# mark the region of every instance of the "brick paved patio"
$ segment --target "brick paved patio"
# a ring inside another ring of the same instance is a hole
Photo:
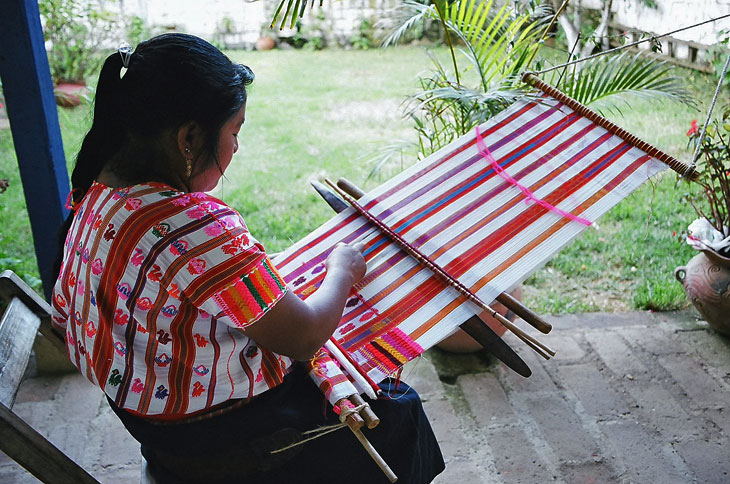
[[[676,313],[635,312],[610,314],[588,314],[547,318],[555,326],[552,334],[538,338],[557,352],[556,358],[546,362],[517,341],[511,341],[534,371],[531,379],[522,378],[484,354],[450,355],[434,350],[405,369],[402,377],[420,392],[447,461],[447,470],[436,480],[437,484],[547,483],[730,483],[730,341],[711,331],[704,322],[696,320],[693,310]],[[59,377],[33,377],[24,382],[15,409],[50,439],[93,473],[103,483],[116,484],[138,482],[140,474],[138,445],[128,436],[105,440],[103,430],[120,425],[97,390],[76,374]],[[9,484],[38,482],[0,453],[0,482]]]

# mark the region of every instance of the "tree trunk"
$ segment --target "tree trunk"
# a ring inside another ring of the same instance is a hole
[[[582,48],[580,52],[580,59],[591,55],[596,45],[599,44],[602,51],[607,50],[610,46],[608,35],[608,29],[610,21],[612,17],[611,14],[612,0],[602,0],[601,16],[601,20],[599,24],[592,34],[592,39],[587,42]]]
[[[614,0],[602,0],[601,20],[598,26],[592,34],[592,39],[587,41],[582,46],[578,44],[576,53],[570,59],[583,58],[589,56],[595,47],[596,41],[600,41],[602,50],[607,50],[610,46],[608,36],[609,26],[612,16],[611,7]],[[570,51],[580,40],[581,8],[580,0],[578,0],[570,9],[573,16],[572,22],[569,16],[564,12],[558,19],[558,23],[562,29],[566,37],[567,47]],[[552,4],[555,11],[559,9],[564,0],[552,0]]]
[[[601,21],[595,32],[596,37],[601,39],[601,46],[604,51],[610,49],[609,32],[609,27],[612,17],[611,9],[613,0],[604,0],[602,3],[602,12]]]
[[[580,32],[581,11],[580,6],[580,0],[577,0],[576,4],[567,8],[563,12],[558,18],[557,20],[566,37],[567,47],[570,52],[573,48],[579,40]],[[552,6],[554,11],[557,12],[564,2],[564,0],[552,0]],[[569,11],[573,16],[572,21],[568,13]],[[577,57],[575,54],[571,59]]]

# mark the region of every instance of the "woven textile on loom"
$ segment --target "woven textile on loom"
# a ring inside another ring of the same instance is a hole
[[[587,227],[574,218],[595,221],[652,176],[668,166],[551,97],[545,96],[519,101],[478,128],[484,144],[511,182],[495,171],[479,146],[474,132],[464,136],[365,195],[359,202],[370,212],[486,302],[521,283]],[[325,258],[338,242],[366,241],[367,276],[356,285],[334,337],[376,383],[447,336],[479,309],[379,233],[370,223],[349,207],[273,260],[285,280],[300,297],[306,298],[322,281]],[[535,197],[559,209],[553,210],[528,198],[514,182],[532,192]]]

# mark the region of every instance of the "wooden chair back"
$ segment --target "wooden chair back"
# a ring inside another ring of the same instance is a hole
[[[50,343],[65,354],[65,347],[61,338],[52,329],[50,323],[50,306],[34,292],[13,271],[4,271],[0,276],[0,299],[9,303],[0,320],[0,450],[10,457],[44,483],[65,484],[99,484],[98,481],[18,416],[12,409],[18,390],[29,361],[37,333],[41,332]]]

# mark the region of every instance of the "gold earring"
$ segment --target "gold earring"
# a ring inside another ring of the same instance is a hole
[[[192,160],[191,151],[190,149],[186,147],[185,150],[186,154],[191,156],[185,158],[186,162],[186,178],[190,178],[192,171]]]

